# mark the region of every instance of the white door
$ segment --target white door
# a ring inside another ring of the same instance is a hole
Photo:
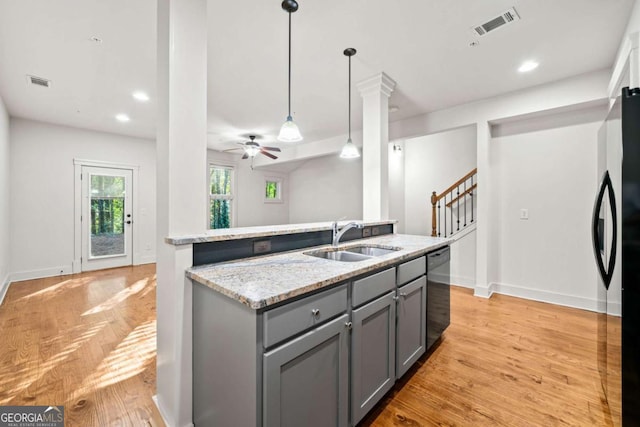
[[[82,166],[82,194],[81,219],[82,271],[87,271],[132,265],[132,170],[122,169]]]

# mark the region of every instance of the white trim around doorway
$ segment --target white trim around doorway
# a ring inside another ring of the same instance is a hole
[[[131,170],[132,174],[132,185],[133,199],[132,208],[134,220],[132,226],[133,240],[132,259],[133,265],[139,265],[144,263],[141,258],[139,239],[140,230],[137,219],[139,218],[138,197],[137,193],[139,186],[139,166],[135,165],[110,162],[79,159],[73,159],[74,167],[74,255],[72,267],[72,273],[78,273],[82,271],[81,259],[82,253],[82,231],[80,219],[82,212],[82,205],[81,201],[82,195],[81,179],[82,171],[82,167],[100,167],[116,169]]]

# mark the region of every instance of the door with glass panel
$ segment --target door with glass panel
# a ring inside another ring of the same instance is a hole
[[[86,271],[132,265],[132,170],[122,169],[82,166],[82,213],[81,217],[82,231],[82,270]]]

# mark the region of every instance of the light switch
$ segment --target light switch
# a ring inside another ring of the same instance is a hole
[[[523,220],[528,220],[529,218],[529,214],[528,209],[521,209],[520,212],[520,219]]]

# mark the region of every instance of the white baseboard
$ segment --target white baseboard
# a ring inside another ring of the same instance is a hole
[[[607,314],[618,317],[621,317],[622,315],[621,303],[613,303],[609,302],[608,301],[607,306],[608,311]],[[603,310],[603,311],[607,311],[607,310]]]
[[[164,422],[167,427],[174,427],[168,422],[167,421],[167,417],[165,416],[165,412],[159,403],[157,395],[152,395],[152,399],[156,406]],[[194,427],[194,423],[189,423],[182,427]]]
[[[548,291],[501,283],[491,283],[491,287],[493,292],[525,299],[543,302],[564,306],[598,312],[598,305],[597,300],[588,298],[564,294]],[[476,292],[477,295],[477,287]]]
[[[450,283],[453,285],[459,286],[467,288],[475,288],[475,277],[453,276],[453,274],[450,278]]]
[[[494,283],[490,283],[487,285],[476,285],[474,288],[474,296],[480,297],[489,299],[494,292]]]
[[[8,290],[10,284],[9,275],[5,275],[7,276],[0,283],[0,305],[1,305]]]
[[[63,266],[53,267],[44,269],[24,271],[12,273],[10,275],[10,281],[14,282],[35,279],[49,277],[72,274],[73,270],[71,265],[65,265]]]
[[[149,264],[156,263],[156,255],[155,254],[151,255],[143,256],[139,257],[138,262],[136,265]]]

